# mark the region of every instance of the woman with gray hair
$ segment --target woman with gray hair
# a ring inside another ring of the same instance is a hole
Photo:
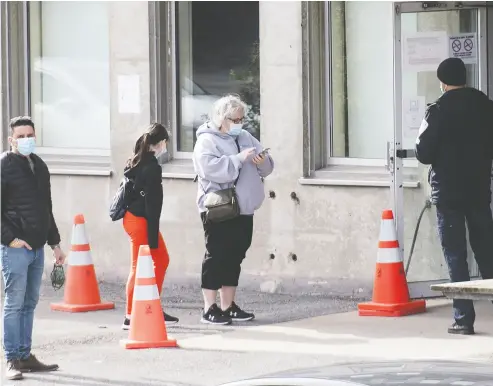
[[[226,325],[236,321],[249,321],[254,319],[254,314],[243,311],[234,301],[241,269],[241,264],[251,244],[253,231],[253,216],[255,211],[260,208],[265,196],[262,178],[272,174],[274,163],[267,150],[264,151],[259,141],[248,132],[242,129],[247,109],[246,105],[238,96],[229,95],[220,99],[214,104],[212,119],[201,126],[197,132],[197,140],[193,154],[194,167],[198,177],[198,190],[197,203],[204,228],[206,252],[202,265],[202,280],[201,284],[204,301],[204,309],[201,321],[205,323]],[[216,304],[217,294],[220,289],[220,307]]]

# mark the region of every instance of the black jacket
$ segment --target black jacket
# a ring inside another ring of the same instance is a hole
[[[132,168],[126,168],[124,173],[126,177],[134,181],[135,185],[135,190],[134,198],[128,208],[129,212],[136,216],[147,219],[148,241],[149,246],[152,250],[158,248],[159,223],[163,201],[162,176],[162,170],[153,152],[143,153],[143,157],[137,166]]]
[[[444,204],[462,207],[487,204],[491,202],[491,185],[493,150],[493,103],[484,93],[472,88],[462,88],[446,92],[434,103],[428,107],[416,144],[416,157],[423,164],[430,165],[429,181],[432,188],[432,203],[437,204]]]
[[[50,176],[47,166],[40,157],[34,154],[29,156],[34,165],[34,174],[31,169],[28,159],[21,155],[8,151],[1,154],[1,245],[8,245],[16,238],[24,240],[34,249],[41,248],[47,243],[52,246],[60,243],[60,236],[53,216],[51,195]]]

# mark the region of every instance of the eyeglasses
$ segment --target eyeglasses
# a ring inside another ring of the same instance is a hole
[[[230,119],[232,118],[226,118],[230,121],[236,124],[244,123],[244,117],[240,117],[242,118]]]

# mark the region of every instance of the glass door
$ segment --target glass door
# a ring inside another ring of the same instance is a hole
[[[460,57],[467,65],[467,85],[487,91],[486,55],[486,25],[485,8],[466,6],[456,7],[457,3],[447,2],[406,2],[395,4],[394,37],[395,41],[394,56],[395,118],[394,147],[393,152],[394,158],[392,174],[394,207],[401,252],[406,265],[412,247],[414,251],[408,274],[411,294],[416,297],[436,295],[429,291],[429,283],[449,280],[448,272],[436,231],[436,215],[435,208],[424,209],[424,214],[420,226],[418,237],[413,241],[417,219],[431,193],[427,179],[429,167],[418,164],[412,152],[401,151],[414,148],[419,128],[428,104],[434,102],[441,94],[436,72],[439,63],[449,57]],[[416,174],[420,184],[420,189],[403,189],[403,175],[408,172]],[[470,272],[472,276],[478,276],[478,269],[469,249]]]

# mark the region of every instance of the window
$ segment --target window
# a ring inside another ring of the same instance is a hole
[[[308,54],[305,67],[308,74],[307,90],[304,94],[308,100],[308,123],[310,127],[310,171],[318,170],[332,164],[383,166],[387,153],[387,142],[392,140],[394,123],[393,104],[393,12],[392,3],[384,2],[355,2],[333,1],[308,3],[308,22],[306,32],[308,47]]]
[[[196,130],[210,115],[213,103],[226,93],[238,93],[249,106],[245,128],[259,139],[260,133],[259,121],[260,107],[259,72],[259,6],[258,2],[219,2],[206,1],[202,2],[175,2],[176,82],[177,93],[176,135],[176,150],[178,154],[192,152],[196,139]]]
[[[37,140],[40,147],[83,149],[110,149],[110,90],[109,67],[109,21],[108,4],[104,2],[88,2],[84,1],[66,2],[29,2],[30,99],[30,111],[37,128]]]
[[[393,5],[389,2],[355,2],[334,1],[308,3],[308,26],[306,30],[308,46],[307,66],[308,80],[308,90],[305,94],[309,101],[308,120],[310,127],[310,170],[319,170],[330,164],[383,166],[387,155],[387,142],[393,140],[394,122],[394,66]],[[404,34],[434,30],[444,30],[451,34],[475,31],[477,24],[476,11],[401,13],[401,27]],[[419,95],[426,96],[426,104],[439,97],[440,90],[435,70],[425,74],[403,74],[403,100]],[[473,65],[467,65],[470,84],[477,87],[478,68]],[[408,148],[413,148],[417,132],[403,132],[404,145]]]
[[[476,9],[456,9],[451,11],[440,11],[418,12],[401,13],[400,17],[402,41],[405,48],[406,37],[414,36],[418,33],[446,32],[450,36],[461,34],[476,34],[478,30],[478,13]],[[404,67],[402,71],[402,87],[403,111],[419,110],[419,99],[421,99],[422,111],[425,104],[431,103],[440,97],[441,93],[436,73],[436,67],[427,68],[411,69]],[[403,147],[408,148],[413,148],[418,134],[418,129],[420,122],[416,121],[413,128],[408,122],[403,121]],[[480,87],[480,65],[466,60],[468,86],[478,88]],[[404,114],[403,119],[410,119]],[[424,116],[424,111],[419,113]],[[405,129],[406,125],[410,129]]]
[[[329,2],[330,12],[329,38],[330,60],[330,86],[332,106],[330,120],[332,131],[330,139],[330,156],[369,159],[384,159],[386,155],[386,143],[392,139],[394,122],[393,111],[393,11],[392,4],[387,2],[338,2]]]

